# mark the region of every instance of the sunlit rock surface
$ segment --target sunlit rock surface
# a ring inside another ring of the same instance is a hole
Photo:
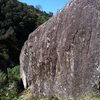
[[[20,57],[20,67],[21,77],[23,81],[25,89],[26,88],[31,86],[33,91],[33,96],[39,96],[37,97],[46,96],[56,96],[59,98],[74,97],[85,93],[86,92],[90,92],[94,91],[98,88],[100,72],[100,0],[72,0],[69,4],[65,5],[64,8],[59,11],[56,15],[36,29],[35,31],[31,33],[28,39],[25,43],[22,49]]]

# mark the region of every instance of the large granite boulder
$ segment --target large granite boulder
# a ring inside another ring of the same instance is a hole
[[[63,9],[62,9],[54,16],[46,22],[37,28],[35,31],[30,34],[28,39],[25,43],[22,49],[20,57],[20,68],[21,76],[25,88],[30,87],[32,87],[33,92],[33,96],[41,97],[42,96],[56,96],[59,98],[74,97],[85,93],[86,92],[90,92],[94,91],[99,88],[100,74],[100,0],[72,0],[69,4],[65,5]]]

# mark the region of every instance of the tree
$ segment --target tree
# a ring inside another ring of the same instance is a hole
[[[42,10],[42,6],[40,5],[36,5],[36,9],[43,11]]]
[[[53,16],[53,12],[49,12],[49,15],[52,16]]]
[[[2,47],[2,44],[4,48],[1,48],[0,49],[0,59],[1,59],[0,61],[1,63],[1,60],[3,60],[6,65],[7,60],[3,59],[2,58],[2,57],[4,58],[5,55],[4,54],[3,49],[5,49],[5,54],[8,55],[9,58],[12,63],[10,64],[19,64],[19,55],[22,47],[24,43],[27,39],[29,34],[30,33],[35,30],[38,26],[47,20],[50,16],[50,15],[39,10],[42,9],[41,5],[37,5],[35,9],[33,6],[28,6],[27,4],[19,2],[16,0],[0,0],[0,5],[1,3],[0,10],[1,8],[0,15],[0,47]],[[4,66],[0,66],[0,68],[2,67]],[[36,9],[37,7],[38,9],[38,10]]]

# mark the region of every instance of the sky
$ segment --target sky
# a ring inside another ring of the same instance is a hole
[[[71,0],[19,0],[20,2],[27,3],[29,5],[34,5],[32,6],[41,5],[43,11],[49,12],[53,12],[54,14],[60,9],[67,3]]]

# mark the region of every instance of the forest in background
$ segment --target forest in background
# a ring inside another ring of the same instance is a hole
[[[19,57],[21,49],[24,43],[27,39],[29,34],[33,31],[40,25],[49,19],[53,14],[50,12],[49,14],[44,11],[41,11],[38,7],[30,6],[24,3],[22,3],[16,0],[0,0],[0,100],[10,100],[16,96],[13,94],[17,94],[22,89],[20,80],[19,71]]]

